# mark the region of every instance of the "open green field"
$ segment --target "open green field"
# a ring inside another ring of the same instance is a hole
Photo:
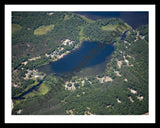
[[[115,30],[118,25],[114,25],[108,24],[110,25],[102,26],[101,28],[102,30],[107,31],[111,31]]]
[[[103,26],[100,28],[104,31],[115,31],[117,29],[115,28],[119,28],[117,27],[121,25],[115,24],[116,25],[109,24],[105,26]],[[127,29],[130,29],[132,27],[128,25],[129,24],[124,23],[127,27]],[[127,30],[125,29],[124,29],[123,32]]]
[[[12,24],[12,33],[16,33],[14,32],[21,30],[22,28],[20,25],[16,24]]]
[[[34,30],[34,35],[42,35],[46,34],[54,28],[54,25],[50,25],[46,26],[45,25],[41,26]]]

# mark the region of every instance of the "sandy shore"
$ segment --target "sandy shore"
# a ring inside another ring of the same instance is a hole
[[[70,51],[66,51],[66,52],[62,54],[57,58],[60,59],[64,57],[64,56],[70,53]]]

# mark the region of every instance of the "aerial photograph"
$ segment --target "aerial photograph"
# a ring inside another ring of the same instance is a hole
[[[12,63],[11,74],[11,99],[12,115],[149,115],[149,38],[148,30],[149,26],[148,16],[150,14],[146,11],[12,11],[11,16],[11,44],[12,54],[11,59]]]

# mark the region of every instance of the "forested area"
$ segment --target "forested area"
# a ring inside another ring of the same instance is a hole
[[[100,83],[97,80],[95,76],[87,76],[88,80],[87,82],[85,79],[85,83],[83,87],[77,88],[73,91],[65,90],[61,91],[59,97],[63,105],[65,110],[67,110],[67,114],[78,114],[82,115],[86,114],[89,115],[93,114],[98,115],[137,115],[142,114],[148,112],[148,43],[145,39],[140,39],[135,42],[132,38],[133,36],[136,37],[133,30],[128,37],[124,40],[130,40],[131,46],[127,43],[125,44],[123,39],[119,42],[115,43],[115,51],[112,55],[110,63],[107,64],[106,72],[98,75],[99,79],[105,76],[110,76],[113,80],[112,82]],[[125,58],[129,60],[130,65],[123,61],[120,69],[117,65],[117,60],[124,60],[123,56],[130,56]],[[138,29],[143,37],[144,36],[141,32],[145,32],[146,36],[148,33],[146,29],[145,30],[142,28],[148,28],[145,26]],[[120,75],[116,75],[115,71],[119,71]],[[135,93],[130,91],[129,88],[135,90]],[[141,100],[140,97],[144,97]],[[122,50],[123,52],[118,53]],[[127,48],[124,46],[128,46]]]
[[[85,40],[101,42],[105,41],[105,37],[110,35],[112,29],[124,22],[121,19],[113,18],[106,19],[92,20],[80,15],[69,12],[12,12],[12,22],[14,29],[12,32],[12,83],[17,84],[19,87],[12,86],[12,97],[20,94],[31,86],[38,84],[42,80],[44,80],[40,86],[26,95],[23,99],[13,100],[14,106],[11,114],[17,114],[18,110],[22,109],[21,114],[33,114],[37,115],[44,114],[58,115],[63,114],[86,115],[139,115],[148,112],[148,25],[142,26],[134,30],[128,27],[129,31],[126,38],[124,40],[120,40],[120,34],[115,40],[114,46],[115,50],[110,59],[106,65],[106,69],[103,73],[95,75],[74,76],[70,81],[61,80],[61,78],[52,74],[47,75],[44,79],[37,80],[36,75],[45,77],[46,74],[35,71],[38,67],[47,64],[51,62],[51,58],[45,56],[45,54],[51,53],[58,48],[64,39],[69,39],[75,42],[75,44],[80,44]],[[38,35],[33,33],[39,28],[47,29],[43,26],[51,26],[52,28],[48,32]],[[61,53],[72,50],[73,46],[68,46],[66,45]],[[40,57],[32,60],[29,60],[35,57]],[[30,75],[29,72],[33,72]]]

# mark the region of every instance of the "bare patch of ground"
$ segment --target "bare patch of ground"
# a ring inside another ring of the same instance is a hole
[[[66,110],[66,113],[70,115],[74,115],[73,112],[73,110]]]
[[[128,88],[132,94],[137,94],[137,91],[133,89],[129,88]]]
[[[122,62],[123,61],[117,61],[117,64],[119,68],[121,68]]]
[[[134,101],[130,95],[128,98],[133,104]]]

